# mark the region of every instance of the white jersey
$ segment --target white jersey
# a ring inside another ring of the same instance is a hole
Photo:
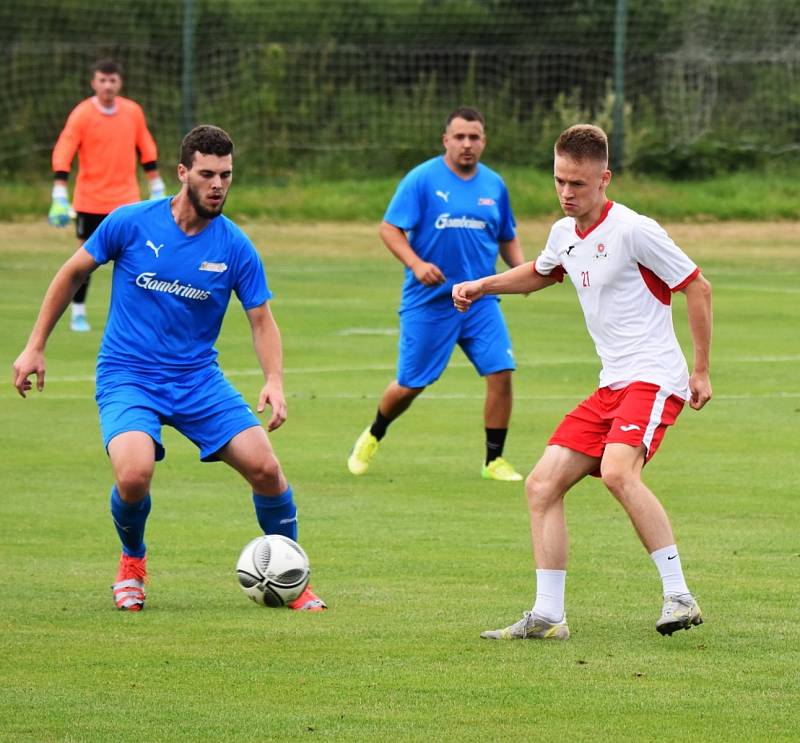
[[[536,271],[543,275],[566,272],[576,288],[588,329],[602,363],[599,386],[617,388],[635,381],[651,382],[686,400],[688,396],[688,375],[687,364],[674,332],[671,310],[671,293],[682,289],[698,275],[699,269],[656,222],[624,206],[608,201],[598,222],[581,235],[573,217],[566,217],[553,224],[546,246],[535,262]]]

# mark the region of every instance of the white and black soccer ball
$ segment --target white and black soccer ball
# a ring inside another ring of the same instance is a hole
[[[305,588],[310,578],[310,564],[305,551],[293,540],[282,535],[272,534],[259,537],[249,542],[242,551],[238,560],[236,570],[241,589],[256,603],[269,607],[281,607],[299,597]]]

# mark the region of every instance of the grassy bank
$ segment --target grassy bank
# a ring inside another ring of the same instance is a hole
[[[678,182],[627,174],[615,177],[609,190],[610,197],[635,209],[663,221],[764,220],[800,220],[800,172],[788,170],[774,173],[737,173],[704,180]],[[379,221],[399,179],[399,174],[394,177],[325,181],[306,176],[249,182],[237,182],[230,195],[227,210],[233,217],[266,218],[283,221]],[[501,172],[508,183],[517,218],[559,216],[550,173],[524,168],[503,168]],[[50,183],[44,180],[36,183],[13,183],[0,185],[1,220],[10,221],[43,219],[49,206]],[[174,191],[178,181],[167,178],[169,187]]]

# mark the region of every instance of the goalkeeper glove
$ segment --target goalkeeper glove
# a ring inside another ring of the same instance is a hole
[[[52,197],[52,203],[48,215],[48,220],[51,225],[57,227],[64,227],[69,224],[71,217],[71,206],[68,199],[67,189],[65,185],[61,184],[57,184],[53,186]]]
[[[149,182],[150,199],[157,199],[165,196],[165,186],[164,182],[160,176],[156,176],[155,178],[149,179],[148,184]]]

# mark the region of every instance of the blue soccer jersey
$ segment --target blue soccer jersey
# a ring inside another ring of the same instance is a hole
[[[253,244],[235,224],[224,216],[215,217],[198,235],[187,236],[173,220],[170,197],[121,207],[108,216],[84,246],[98,264],[114,261],[111,298],[108,319],[98,358],[98,368],[128,370],[153,376],[199,369],[214,363],[218,354],[214,346],[233,291],[245,310],[259,306],[271,297],[261,260]]]
[[[506,186],[501,177],[486,166],[479,163],[475,175],[468,180],[461,179],[446,164],[443,156],[438,156],[414,168],[402,180],[387,209],[383,220],[405,231],[410,244],[419,257],[438,266],[445,276],[444,284],[433,287],[426,286],[418,281],[411,270],[406,267],[400,311],[439,301],[450,302],[452,285],[495,273],[500,242],[507,242],[515,238],[515,223]]]

